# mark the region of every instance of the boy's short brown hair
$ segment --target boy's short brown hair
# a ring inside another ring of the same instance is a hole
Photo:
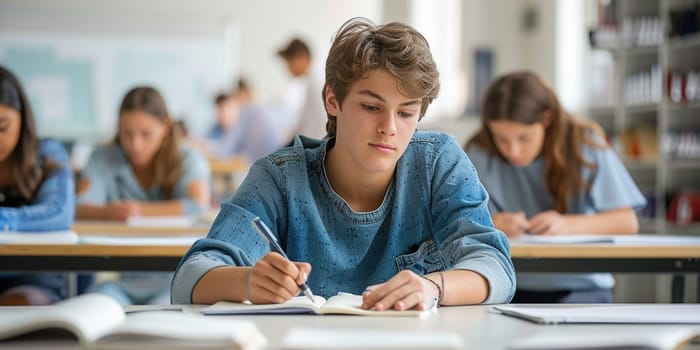
[[[353,82],[366,76],[371,71],[384,69],[398,81],[398,88],[401,93],[410,98],[422,98],[422,103],[419,118],[424,116],[428,106],[437,96],[439,91],[439,73],[431,55],[428,42],[420,33],[410,26],[396,22],[380,25],[376,25],[366,18],[357,17],[349,20],[342,25],[333,42],[326,61],[325,85],[332,90],[341,106]],[[336,118],[328,113],[328,121],[326,127],[329,136],[334,136],[336,129]],[[322,96],[325,104],[325,87]]]

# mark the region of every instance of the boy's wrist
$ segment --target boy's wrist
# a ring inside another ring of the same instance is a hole
[[[426,276],[421,276],[426,280],[433,286],[436,291],[436,293],[434,298],[437,302],[438,307],[442,301],[443,297],[443,290],[440,284],[431,278],[430,278]]]

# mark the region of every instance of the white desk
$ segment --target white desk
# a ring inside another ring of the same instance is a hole
[[[355,316],[335,316],[331,315],[317,316],[288,315],[282,316],[271,315],[263,316],[216,316],[249,319],[253,320],[267,338],[270,349],[279,349],[285,335],[292,327],[306,327],[335,329],[356,328],[375,330],[426,331],[434,330],[454,332],[462,337],[467,350],[506,350],[511,341],[545,330],[552,331],[565,328],[569,330],[574,329],[593,336],[603,331],[623,332],[643,328],[651,332],[680,326],[676,325],[540,325],[489,311],[490,306],[478,305],[477,306],[445,307],[438,309],[436,313],[427,318],[394,318]],[[201,310],[201,306],[184,306],[186,312],[196,312]],[[343,338],[337,341],[342,344]]]

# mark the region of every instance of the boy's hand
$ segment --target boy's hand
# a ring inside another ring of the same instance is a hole
[[[261,304],[282,303],[299,294],[300,290],[299,285],[304,283],[311,271],[311,265],[307,263],[295,262],[290,261],[277,253],[271,252],[266,255],[253,266],[248,277],[248,300],[254,304]]]
[[[413,272],[409,270],[403,270],[386,282],[368,287],[362,296],[363,298],[362,308],[380,311],[393,309],[396,310],[406,310],[414,308],[418,310],[426,310],[430,308],[435,300],[439,297],[439,292],[434,284]]]
[[[526,233],[530,229],[531,223],[527,219],[524,212],[520,211],[518,212],[502,212],[493,214],[493,218],[494,226],[505,233],[509,237],[517,237]]]

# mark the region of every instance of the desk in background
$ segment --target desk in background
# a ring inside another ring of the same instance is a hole
[[[516,270],[520,272],[594,272],[700,274],[700,241],[694,245],[626,245],[611,243],[566,245],[550,244],[512,244],[511,253]],[[89,244],[79,243],[59,245],[0,245],[0,271],[62,271],[66,272],[85,271],[173,271],[190,246],[189,244],[171,244],[167,245],[147,244]],[[674,279],[672,298],[676,301],[682,301],[682,290]]]
[[[217,206],[225,199],[233,195],[249,170],[250,165],[248,161],[241,157],[229,159],[209,159],[209,165],[212,177],[212,205]]]
[[[516,240],[511,242],[511,251],[516,271],[521,272],[599,272],[622,273],[669,273],[673,274],[671,293],[672,302],[683,302],[685,298],[684,294],[685,278],[682,274],[687,273],[696,273],[700,285],[700,238],[645,235],[636,236],[620,236],[618,241],[611,243],[565,244],[529,243],[520,243]],[[697,299],[700,300],[700,288],[697,292]]]
[[[80,236],[111,236],[115,235],[128,237],[141,236],[172,236],[195,235],[206,236],[210,227],[204,224],[191,226],[187,227],[179,225],[165,226],[128,226],[121,222],[83,220],[79,220],[74,223],[72,229]]]

